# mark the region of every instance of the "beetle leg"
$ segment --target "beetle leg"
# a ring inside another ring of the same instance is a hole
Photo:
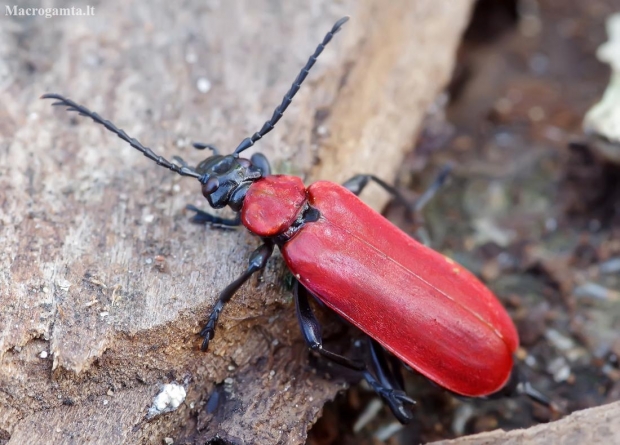
[[[376,379],[368,368],[364,373],[364,378],[368,383],[379,395],[383,397],[394,414],[401,423],[406,424],[413,420],[413,412],[405,405],[412,405],[416,403],[414,400],[407,396],[403,389],[402,382],[402,378],[399,374],[399,366],[397,362],[393,362],[391,368],[388,363],[384,349],[375,341],[369,337],[368,340],[371,358],[371,366],[376,374]]]
[[[213,145],[205,143],[197,142],[195,142],[191,145],[195,148],[199,150],[209,149],[213,154],[213,155],[217,155],[219,154],[219,150]]]
[[[295,279],[294,288],[294,296],[298,321],[305,341],[311,350],[342,366],[358,371],[362,371],[366,368],[363,362],[351,359],[332,352],[323,348],[322,334],[320,325],[310,305],[307,294],[307,290]]]
[[[204,338],[201,348],[205,352],[208,348],[209,342],[213,339],[216,325],[221,312],[226,304],[233,296],[236,292],[251,276],[255,272],[262,269],[266,266],[267,260],[271,257],[274,247],[273,241],[265,240],[263,245],[259,246],[250,256],[249,260],[249,264],[245,272],[238,278],[230,284],[220,293],[219,297],[208,318],[207,322],[199,334]]]
[[[186,209],[197,213],[190,218],[190,222],[198,224],[208,224],[208,223],[221,227],[233,227],[241,225],[241,217],[238,212],[234,218],[227,219],[219,217],[199,209],[192,205],[187,205]]]
[[[506,385],[499,391],[486,397],[493,399],[493,398],[510,397],[521,395],[525,395],[532,400],[554,411],[558,410],[557,406],[546,396],[542,393],[535,389],[523,374],[519,367],[516,364],[513,368],[510,379]]]
[[[410,217],[414,213],[418,212],[425,206],[441,187],[445,182],[449,174],[452,169],[452,165],[446,164],[440,171],[429,187],[414,201],[407,200],[397,189],[374,175],[366,174],[359,174],[346,181],[343,186],[358,196],[371,180],[383,188],[387,192],[394,197],[395,200],[406,208]]]
[[[256,153],[251,156],[250,160],[253,164],[260,169],[263,177],[271,175],[271,168],[268,159],[262,153]]]

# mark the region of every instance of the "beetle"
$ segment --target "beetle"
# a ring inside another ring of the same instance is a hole
[[[209,149],[213,154],[193,168],[177,156],[170,162],[92,111],[58,94],[46,94],[41,97],[92,119],[158,164],[180,175],[197,179],[210,206],[215,209],[229,207],[237,214],[233,219],[221,218],[192,206],[186,208],[195,213],[191,220],[196,223],[229,226],[243,225],[263,242],[250,256],[246,270],[221,292],[200,334],[203,338],[201,349],[207,350],[224,306],[254,273],[264,268],[275,247],[279,248],[294,278],[294,297],[297,316],[304,339],[312,350],[335,363],[360,372],[373,389],[381,395],[401,422],[406,423],[413,419],[411,407],[415,402],[404,391],[400,368],[402,364],[417,371],[447,390],[464,397],[487,397],[522,394],[550,407],[550,402],[521,376],[512,359],[519,342],[516,328],[498,299],[474,275],[452,260],[414,240],[360,200],[358,196],[369,182],[376,183],[400,201],[407,204],[398,190],[371,174],[356,175],[342,185],[322,180],[306,187],[300,178],[288,175],[272,175],[268,159],[258,152],[247,159],[239,156],[275,127],[325,47],[349,18],[345,17],[337,21],[318,46],[271,117],[258,132],[242,140],[232,154],[222,155],[212,144],[194,143],[196,149]],[[368,335],[363,359],[349,358],[324,348],[320,325],[309,303],[313,297]],[[429,190],[430,194],[440,186],[448,173],[444,170]],[[423,200],[407,208],[418,210]]]

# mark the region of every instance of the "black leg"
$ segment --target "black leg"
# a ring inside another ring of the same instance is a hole
[[[233,296],[236,292],[251,276],[255,272],[264,268],[268,260],[273,253],[274,245],[271,241],[266,240],[264,244],[260,246],[250,255],[248,268],[243,274],[229,285],[221,292],[217,301],[208,318],[207,322],[199,334],[204,338],[201,348],[205,352],[208,348],[209,342],[213,339],[216,325],[221,312],[226,304]]]
[[[108,130],[114,133],[120,138],[139,151],[145,156],[158,164],[175,172],[183,176],[187,176],[200,178],[200,175],[191,168],[186,165],[179,166],[172,163],[155,153],[149,148],[143,145],[135,139],[127,135],[123,130],[118,128],[109,121],[104,119],[96,113],[91,111],[67,98],[57,94],[46,94],[40,97],[43,99],[53,99],[58,100],[51,105],[60,106],[66,106],[69,111],[75,111],[82,115],[90,118],[97,123],[103,126]]]
[[[213,145],[199,142],[195,142],[191,145],[193,145],[193,147],[199,150],[210,149],[214,156],[215,155],[219,155],[219,150],[214,146]]]
[[[430,200],[445,182],[449,174],[452,169],[452,165],[446,165],[440,171],[435,179],[423,194],[419,196],[416,200],[412,201],[407,200],[397,189],[374,175],[366,174],[357,175],[345,182],[343,186],[358,196],[371,180],[380,186],[391,195],[392,195],[397,202],[405,207],[410,215],[421,210]]]
[[[310,348],[328,359],[342,366],[358,371],[364,371],[365,365],[360,361],[353,360],[324,349],[320,324],[313,312],[308,299],[307,290],[295,279],[294,288],[294,296],[298,320],[304,339]]]
[[[237,154],[253,146],[255,142],[260,139],[273,129],[275,125],[280,119],[287,108],[311,69],[327,44],[331,41],[334,35],[349,18],[345,17],[337,21],[332,28],[326,35],[306,64],[296,78],[291,87],[284,97],[280,105],[275,109],[271,119],[266,122],[260,130],[250,137],[243,140],[233,152]]]
[[[197,213],[189,219],[191,222],[197,224],[212,224],[216,227],[236,227],[241,225],[241,218],[240,213],[236,214],[235,218],[231,218],[229,219],[216,216],[202,210],[192,205],[187,205],[186,209]]]
[[[262,153],[256,153],[251,156],[250,160],[253,164],[261,170],[263,178],[264,177],[271,175],[271,168],[268,160]]]
[[[525,395],[532,400],[552,410],[557,410],[557,406],[547,397],[533,387],[516,364],[515,364],[513,368],[509,382],[499,391],[487,397],[488,398],[515,397],[513,396]]]
[[[452,170],[453,166],[450,164],[445,164],[439,172],[433,181],[421,195],[417,198],[413,204],[412,209],[413,212],[419,212],[433,197],[437,192],[444,184],[449,176]]]
[[[407,395],[403,389],[400,373],[400,367],[393,363],[391,368],[387,360],[385,350],[374,340],[368,338],[371,364],[364,372],[364,378],[373,389],[383,398],[399,421],[404,424],[409,423],[413,418],[413,414],[408,406],[417,403]],[[371,367],[376,374],[376,379],[371,371]]]

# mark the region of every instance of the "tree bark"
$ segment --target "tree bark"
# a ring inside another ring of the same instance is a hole
[[[451,440],[434,442],[433,445],[509,445],[586,444],[590,445],[605,444],[615,444],[620,443],[620,425],[618,421],[620,414],[620,401],[610,404],[575,412],[564,418],[551,423],[538,425],[530,428],[510,431],[497,430]]]
[[[270,158],[276,173],[296,174],[308,181],[319,179],[342,181],[356,173],[369,172],[391,181],[406,151],[411,148],[425,111],[449,80],[459,37],[467,22],[472,0],[375,0],[332,2],[249,1],[127,2],[112,0],[95,5],[94,16],[42,17],[3,17],[0,68],[0,268],[0,438],[15,443],[162,443],[163,438],[202,443],[218,437],[229,443],[302,443],[325,402],[343,386],[314,373],[297,327],[284,264],[277,254],[263,273],[242,288],[225,310],[208,354],[200,352],[198,333],[219,292],[242,272],[257,241],[246,230],[224,231],[190,224],[184,206],[190,203],[207,209],[198,184],[160,168],[92,121],[54,109],[37,97],[50,92],[63,94],[101,114],[168,159],[178,154],[192,164],[202,160],[189,141],[213,142],[226,154],[263,125],[310,54],[340,16],[353,16],[324,52],[281,121],[256,147]],[[147,413],[163,384],[177,382],[188,394],[177,410],[150,418]],[[377,209],[387,197],[377,191],[364,196]]]

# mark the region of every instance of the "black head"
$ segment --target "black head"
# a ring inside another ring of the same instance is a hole
[[[212,207],[217,209],[229,205],[234,210],[239,210],[241,206],[245,192],[251,183],[261,178],[262,174],[261,170],[257,167],[249,160],[244,158],[240,158],[234,154],[223,156],[218,154],[214,154],[197,165],[195,171],[200,175],[199,180],[202,185],[202,193]]]

